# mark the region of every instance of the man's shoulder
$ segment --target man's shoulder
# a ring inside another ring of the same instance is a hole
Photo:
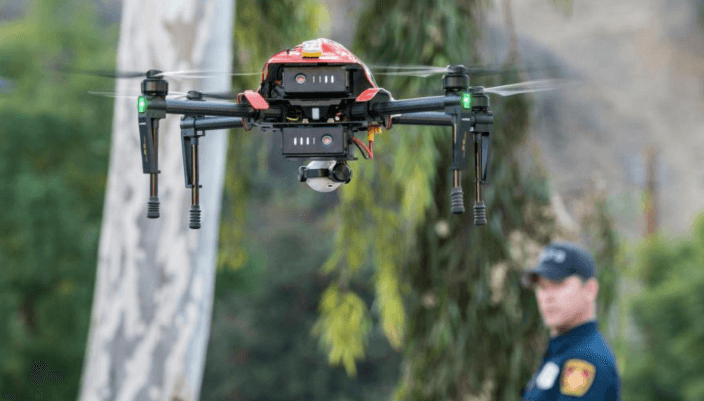
[[[562,355],[559,372],[560,394],[576,397],[586,396],[585,400],[600,399],[618,400],[620,391],[620,379],[612,350],[604,337],[597,332],[591,335],[586,336],[567,352]]]
[[[585,338],[568,352],[564,356],[565,362],[571,359],[581,360],[591,364],[598,370],[604,370],[613,373],[617,372],[615,358],[612,350],[605,338],[600,332],[596,332]]]

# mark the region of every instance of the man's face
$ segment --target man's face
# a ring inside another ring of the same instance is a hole
[[[579,277],[573,275],[561,281],[552,281],[543,277],[539,277],[535,286],[536,299],[545,325],[554,331],[561,332],[573,327],[579,320],[584,318],[587,313],[596,294],[595,287],[596,283],[587,282],[584,286]]]

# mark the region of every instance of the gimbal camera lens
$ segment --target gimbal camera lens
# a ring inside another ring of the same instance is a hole
[[[335,181],[348,183],[350,181],[352,172],[350,168],[347,164],[343,162],[344,163],[338,163],[333,167],[332,172],[333,178]]]

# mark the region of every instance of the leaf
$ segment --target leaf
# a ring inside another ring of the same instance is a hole
[[[405,333],[405,326],[406,316],[398,285],[398,281],[394,273],[394,266],[389,260],[379,261],[379,271],[375,277],[376,287],[376,295],[378,299],[382,325],[385,334],[393,348],[398,350],[402,345]]]
[[[311,334],[319,336],[321,346],[327,351],[330,363],[335,364],[342,362],[348,375],[352,376],[356,375],[355,361],[363,358],[365,354],[365,345],[367,337],[371,329],[371,321],[366,306],[359,296],[352,292],[348,292],[342,295],[336,285],[334,284],[329,286],[322,295],[320,308],[320,316],[314,324]]]
[[[425,212],[431,200],[427,176],[418,165],[415,165],[410,176],[406,182],[403,200],[401,209],[403,218],[415,225],[422,222]]]

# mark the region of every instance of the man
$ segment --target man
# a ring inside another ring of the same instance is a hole
[[[565,243],[552,243],[543,250],[538,266],[524,273],[522,278],[523,286],[534,289],[543,322],[550,330],[550,340],[540,366],[521,393],[523,401],[558,401],[577,400],[594,401],[598,400],[620,401],[620,380],[612,351],[598,329],[596,319],[596,299],[599,287],[596,277],[595,263],[589,254],[573,245]]]

